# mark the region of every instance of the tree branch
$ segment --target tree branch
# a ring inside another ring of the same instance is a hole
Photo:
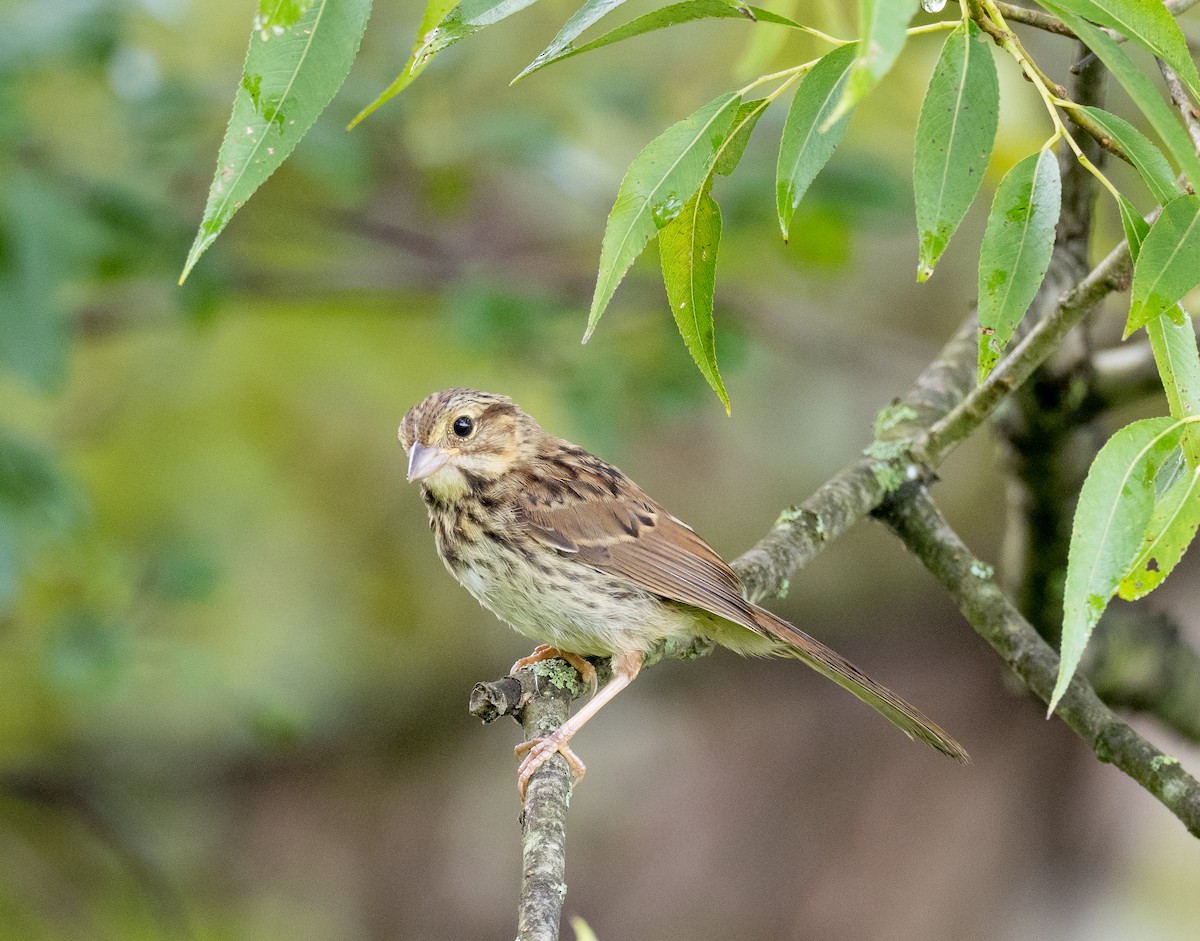
[[[1022,384],[1053,352],[1069,331],[1112,291],[1126,288],[1133,271],[1127,244],[1123,241],[1072,290],[1064,296],[1057,308],[1033,328],[981,385],[977,386],[948,414],[933,425],[914,450],[931,467],[937,467],[954,448],[980,425],[1012,390]]]
[[[945,520],[921,483],[911,485],[882,506],[877,514],[951,594],[968,621],[1031,691],[1047,703],[1057,678],[1059,657],[1019,613],[990,575],[991,568],[974,556]],[[1178,760],[1161,752],[1112,712],[1083,678],[1076,674],[1055,713],[1086,742],[1100,760],[1117,766],[1149,791],[1180,820],[1192,834],[1200,838],[1200,783],[1181,767]]]
[[[518,941],[557,941],[565,888],[565,821],[571,787],[571,774],[564,758],[556,753],[529,780],[524,807],[520,819],[522,830],[522,879],[518,910]],[[583,692],[572,668],[560,661],[547,661],[534,667],[558,669],[554,674],[545,669],[524,668],[518,677],[509,676],[495,682],[478,684],[471,695],[470,712],[489,722],[507,714],[519,715],[526,740],[549,735],[569,718],[571,701]],[[566,683],[558,679],[567,675]]]

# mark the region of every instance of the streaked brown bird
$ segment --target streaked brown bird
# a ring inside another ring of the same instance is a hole
[[[564,755],[577,781],[585,768],[567,744],[583,725],[636,677],[648,651],[661,642],[705,638],[745,655],[797,658],[858,697],[906,733],[965,764],[969,759],[962,747],[919,711],[820,642],[770,612],[744,599],[740,577],[688,526],[669,513],[620,470],[570,442],[549,434],[507,397],[461,388],[435,393],[408,410],[397,435],[408,456],[408,481],[420,481],[439,553],[449,571],[482,605],[541,646],[512,669],[554,657],[566,659],[596,688],[595,670],[583,657],[611,657],[612,679],[553,735],[521,744],[518,783],[523,798],[530,776],[557,751]]]

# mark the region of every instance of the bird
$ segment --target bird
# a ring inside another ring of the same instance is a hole
[[[650,650],[665,642],[711,641],[744,655],[796,658],[865,702],[909,736],[964,764],[970,761],[964,748],[922,713],[821,642],[780,617],[746,599],[741,579],[692,528],[671,514],[622,471],[579,446],[548,433],[509,397],[461,387],[432,393],[407,411],[397,433],[407,457],[407,481],[419,482],[439,555],[448,570],[483,606],[539,645],[529,656],[517,661],[511,671],[557,656],[576,667],[593,692],[591,698],[554,733],[519,744],[518,789],[524,801],[531,775],[556,753],[562,753],[577,784],[586,768],[567,744],[583,725],[636,678]],[[611,679],[600,689],[589,657],[611,659]]]

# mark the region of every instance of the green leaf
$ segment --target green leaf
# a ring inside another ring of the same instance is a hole
[[[347,130],[352,129],[369,115],[412,83],[441,51],[463,39],[532,5],[537,0],[463,0],[448,10],[446,0],[431,0],[425,12],[410,56],[397,78],[367,106],[361,110],[347,126]]]
[[[1064,6],[1060,0],[1039,0],[1042,6],[1055,13],[1082,39],[1119,81],[1162,139],[1177,163],[1193,183],[1200,183],[1200,160],[1186,132],[1179,122],[1174,111],[1159,93],[1153,84],[1136,66],[1121,46],[1100,29]]]
[[[1165,316],[1156,317],[1146,324],[1147,330],[1172,417],[1186,418],[1200,414],[1200,351],[1197,347],[1195,330],[1191,319],[1186,312],[1182,312],[1182,323]],[[1185,433],[1182,444],[1189,467],[1200,467],[1200,427],[1191,424]]]
[[[517,77],[516,81],[551,64],[643,34],[697,20],[712,18],[724,18],[767,23],[799,29],[800,25],[790,19],[757,7],[718,0],[686,0],[653,11],[612,30],[587,43],[576,46],[569,44],[549,55],[549,47],[540,54]]]
[[[1151,520],[1155,501],[1154,481],[1159,469],[1178,443],[1184,424],[1168,417],[1135,422],[1118,431],[1099,452],[1082,487],[1073,522],[1065,589],[1060,672],[1048,707],[1051,713],[1069,684],[1096,623],[1143,548],[1143,537]]]
[[[1164,205],[1183,192],[1176,180],[1176,175],[1160,149],[1133,126],[1118,116],[1098,108],[1085,106],[1078,109],[1089,115],[1129,158],[1157,201]]]
[[[831,123],[830,118],[843,94],[850,71],[856,60],[856,48],[848,45],[834,50],[822,58],[796,90],[783,128],[778,159],[776,180],[777,212],[783,238],[788,239],[791,220],[799,203],[810,184],[829,159],[844,135],[849,118],[849,113]]]
[[[1118,203],[1124,232],[1127,239],[1132,260],[1136,262],[1141,246],[1150,230],[1150,225],[1127,199],[1123,196],[1119,196]]]
[[[1126,337],[1153,318],[1174,308],[1177,302],[1200,282],[1200,197],[1193,195],[1179,196],[1165,206],[1159,218],[1155,221],[1140,248],[1134,270],[1130,315],[1124,329]]]
[[[429,0],[421,19],[409,58],[397,78],[373,101],[356,115],[345,129],[350,130],[381,105],[404,89],[422,73],[435,54],[428,49],[430,45],[439,38],[438,27],[456,6],[456,0]]]
[[[370,0],[263,0],[251,36],[249,49],[202,221],[186,261],[180,283],[237,210],[285,160],[341,86],[356,55],[370,10]]]
[[[1116,30],[1171,66],[1194,97],[1200,100],[1200,74],[1190,54],[1185,37],[1177,22],[1161,0],[1055,0],[1060,4],[1090,21]]]
[[[770,103],[770,99],[763,98],[744,102],[739,106],[729,133],[725,141],[718,150],[713,170],[716,174],[729,176],[737,166],[743,156],[751,135],[760,118]]]
[[[1146,325],[1157,367],[1168,402],[1171,416],[1179,419],[1200,414],[1200,355],[1192,322],[1186,311],[1177,308],[1173,317],[1164,315],[1150,319]],[[1132,258],[1136,263],[1150,226],[1124,196],[1118,200],[1122,222]],[[1200,428],[1190,424],[1184,435],[1182,446],[1190,468],[1200,466]]]
[[[893,65],[906,41],[908,25],[917,10],[919,0],[859,0],[859,38],[854,64],[842,95],[827,121],[833,123],[845,115],[870,92]]]
[[[562,53],[570,51],[574,40],[589,27],[613,10],[623,4],[627,0],[586,0],[582,7],[569,19],[547,47],[523,70],[513,80],[513,84],[531,73],[560,58]]]
[[[1200,466],[1192,466],[1187,475],[1174,483],[1164,496],[1156,502],[1142,541],[1143,548],[1120,582],[1118,593],[1123,600],[1132,601],[1142,598],[1160,584],[1177,564],[1192,541],[1200,525]]]
[[[953,29],[944,46],[925,95],[916,134],[914,161],[914,186],[917,221],[920,239],[918,281],[926,281],[979,190],[992,150],[998,122],[999,104],[998,82],[990,48],[991,42],[971,20]]]
[[[978,311],[980,330],[978,375],[981,383],[995,365],[1032,301],[1046,273],[1053,248],[1055,230],[1061,206],[1061,184],[1057,160],[1051,151],[1043,150],[1026,158],[1011,169],[1001,182],[994,198],[981,248],[978,287]]]
[[[642,150],[630,165],[609,215],[602,246],[598,277],[583,342],[589,338],[624,275],[651,239],[679,214],[710,173],[717,149],[724,141],[734,119],[741,98],[735,92],[719,97],[665,131]]]
[[[659,236],[660,260],[670,306],[681,335],[696,364],[729,412],[731,407],[716,361],[713,315],[716,260],[721,232],[721,213],[707,187],[701,187],[676,218],[663,228]]]

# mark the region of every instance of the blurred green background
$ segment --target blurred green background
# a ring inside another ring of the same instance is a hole
[[[929,284],[918,287],[910,185],[911,135],[939,38],[915,40],[885,87],[863,105],[783,246],[773,220],[774,149],[785,108],[768,111],[738,173],[717,188],[726,219],[717,291],[718,349],[735,412],[729,420],[675,335],[652,248],[633,270],[591,343],[579,345],[605,217],[628,160],[664,127],[759,70],[820,52],[803,37],[781,49],[750,23],[695,24],[584,56],[507,87],[574,8],[553,0],[460,45],[351,135],[343,125],[393,77],[407,55],[421,8],[380,1],[349,82],[291,159],[240,213],[181,289],[175,282],[202,210],[255,10],[252,0],[0,0],[0,872],[0,939],[510,939],[519,871],[514,724],[484,729],[465,714],[471,684],[501,675],[530,645],[481,609],[443,571],[393,433],[405,409],[431,391],[460,383],[511,394],[548,427],[614,460],[731,558],[861,449],[875,411],[904,389],[971,304],[988,188]],[[567,914],[583,914],[602,939],[1194,939],[1200,853],[1175,820],[1017,691],[930,579],[883,531],[865,524],[798,576],[778,608],[918,703],[966,744],[976,763],[965,770],[913,746],[832,685],[790,663],[745,662],[729,655],[651,670],[577,740],[591,771],[572,801]],[[990,444],[980,436],[945,466],[939,496],[978,552],[995,559],[1003,522]],[[990,183],[1049,134],[1040,104],[1003,62],[1004,112]],[[1196,557],[1152,600],[1200,632]],[[851,4],[796,2],[796,16],[851,35]],[[1034,38],[1052,73],[1064,78],[1070,46]],[[1195,768],[1200,753],[1150,724],[1147,732]]]

